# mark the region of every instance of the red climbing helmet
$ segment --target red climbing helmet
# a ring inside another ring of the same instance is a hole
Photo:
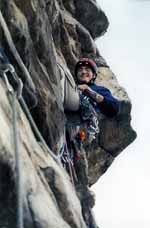
[[[97,66],[95,62],[91,59],[87,58],[82,58],[76,63],[75,70],[75,75],[77,78],[77,72],[79,67],[82,66],[89,66],[92,70],[94,74],[93,79],[92,78],[93,82],[95,80],[97,75],[96,76],[97,72]]]

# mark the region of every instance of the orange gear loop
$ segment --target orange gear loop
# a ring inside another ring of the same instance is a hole
[[[79,137],[81,141],[84,141],[86,138],[86,134],[84,130],[82,129],[80,129],[79,132]]]

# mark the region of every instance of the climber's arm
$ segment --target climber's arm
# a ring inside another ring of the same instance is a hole
[[[118,114],[119,110],[119,101],[115,98],[114,98],[109,90],[103,87],[101,87],[102,89],[101,91],[97,85],[96,90],[96,91],[90,88],[88,85],[84,84],[85,85],[80,85],[79,88],[82,91],[88,96],[98,103],[100,108],[101,113],[111,118],[116,116]]]

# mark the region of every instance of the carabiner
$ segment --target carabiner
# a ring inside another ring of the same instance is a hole
[[[8,80],[6,73],[3,73],[3,77],[6,84],[7,89],[9,93],[13,93],[13,89]]]

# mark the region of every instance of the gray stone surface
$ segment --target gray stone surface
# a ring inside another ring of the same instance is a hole
[[[80,168],[80,172],[86,175],[87,167],[88,165],[88,175],[86,184],[80,180],[74,188],[67,173],[62,166],[57,164],[34,136],[30,125],[22,109],[18,102],[17,109],[19,113],[18,120],[20,139],[20,153],[22,161],[22,166],[25,215],[24,213],[25,227],[52,228],[62,227],[69,228],[84,228],[90,226],[97,227],[91,211],[95,201],[93,194],[89,191],[89,186],[95,183],[114,161],[114,158],[136,138],[136,134],[131,125],[131,102],[124,88],[119,85],[115,76],[108,66],[106,61],[101,55],[94,42],[94,39],[106,32],[108,25],[108,20],[106,16],[94,0],[36,0],[21,0],[4,1],[0,1],[1,11],[7,24],[15,46],[31,76],[35,89],[31,86],[29,81],[24,74],[12,51],[2,27],[0,25],[0,44],[4,49],[11,62],[15,67],[17,73],[24,83],[23,96],[38,127],[49,147],[57,155],[61,147],[64,134],[64,128],[66,121],[66,117],[64,113],[62,90],[61,86],[62,74],[58,67],[57,62],[61,62],[65,69],[69,70],[74,78],[74,67],[78,59],[83,56],[93,58],[96,62],[99,68],[97,82],[109,88],[112,92],[121,102],[121,107],[119,115],[115,118],[110,120],[101,115],[99,116],[100,122],[100,132],[95,141],[89,145],[85,142],[84,148],[86,156]],[[6,88],[1,78],[0,80],[0,89],[1,93],[0,100],[0,212],[0,227],[16,227],[16,191],[15,187],[16,183],[15,158],[12,137],[12,110],[10,104],[10,100],[6,93]]]

